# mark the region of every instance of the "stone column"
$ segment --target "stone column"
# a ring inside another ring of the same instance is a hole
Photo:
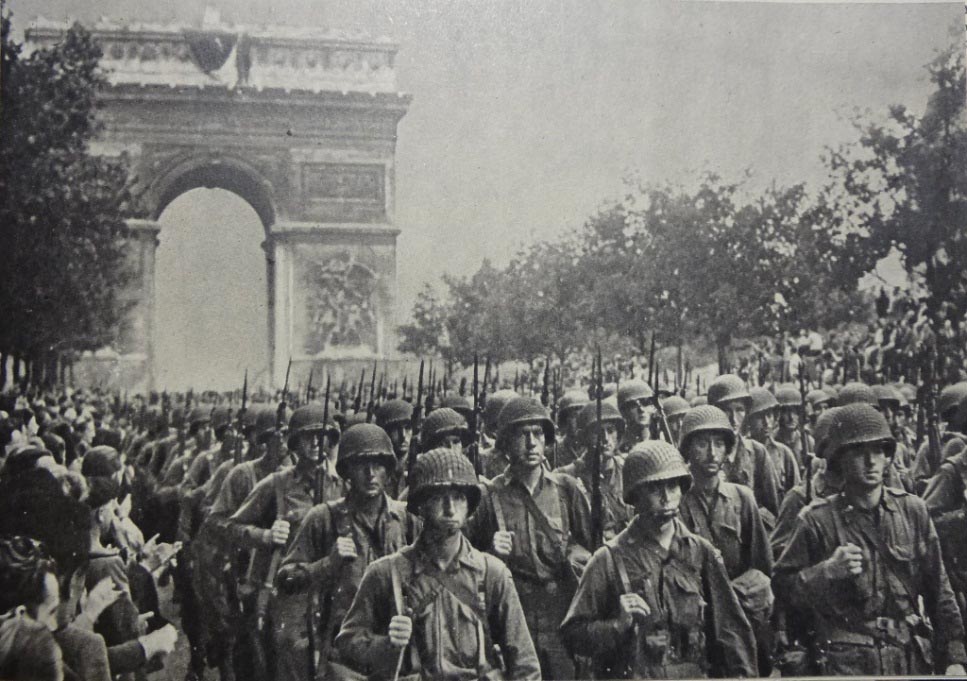
[[[137,219],[130,219],[125,222],[131,231],[132,248],[130,254],[134,277],[127,295],[134,302],[120,339],[119,350],[127,366],[125,384],[147,390],[154,390],[155,300],[155,259],[161,225],[156,221]]]

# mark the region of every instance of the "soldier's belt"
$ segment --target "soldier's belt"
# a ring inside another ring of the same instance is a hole
[[[912,637],[910,627],[905,621],[884,617],[880,617],[872,620],[854,624],[850,630],[832,626],[826,633],[824,638],[831,643],[836,643],[867,646],[876,646],[884,643],[900,647],[904,647],[910,643]]]

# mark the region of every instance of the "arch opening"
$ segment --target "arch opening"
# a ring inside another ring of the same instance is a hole
[[[248,369],[251,386],[267,380],[269,365],[267,270],[265,254],[261,246],[266,223],[264,215],[246,199],[250,194],[219,188],[192,187],[180,182],[176,185],[188,187],[163,203],[158,217],[161,227],[155,265],[155,384],[158,389],[185,390],[189,388],[227,390],[241,387],[243,372]]]

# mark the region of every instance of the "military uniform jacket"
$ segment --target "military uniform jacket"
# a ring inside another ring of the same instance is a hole
[[[391,679],[399,653],[389,642],[388,631],[390,619],[397,613],[393,573],[395,569],[403,608],[413,619],[413,633],[404,658],[403,674],[422,673],[422,678],[467,681],[482,679],[540,679],[540,667],[510,572],[498,558],[475,550],[465,538],[461,538],[461,549],[445,571],[441,571],[428,556],[419,541],[390,556],[379,559],[368,567],[336,640],[340,659],[350,666],[375,678]],[[501,660],[497,658],[494,645],[499,646]]]
[[[725,481],[747,486],[753,491],[758,506],[769,513],[763,519],[767,527],[772,528],[778,510],[780,497],[776,481],[777,477],[770,457],[764,446],[754,440],[739,436],[736,440],[733,456],[724,463],[722,471]]]
[[[875,509],[868,511],[852,506],[842,493],[815,501],[800,514],[800,523],[774,569],[773,583],[776,594],[796,607],[811,610],[815,615],[820,641],[844,640],[848,643],[878,630],[881,617],[900,622],[918,613],[917,599],[923,597],[926,614],[934,626],[934,649],[939,657],[939,668],[965,661],[964,628],[942,561],[938,536],[922,500],[903,491],[883,486],[882,500]],[[831,580],[825,574],[821,563],[832,555],[836,547],[851,542],[864,550],[864,568],[861,574],[851,578]],[[858,669],[854,673],[870,673],[870,670]],[[904,637],[902,630],[894,636]]]
[[[799,463],[794,453],[789,447],[770,436],[763,444],[770,456],[776,477],[776,483],[781,500],[793,487],[800,483],[801,475]]]
[[[604,516],[604,521],[603,525],[606,538],[611,538],[624,529],[634,516],[634,509],[623,502],[623,486],[622,479],[623,459],[619,457],[614,457],[611,471],[602,471],[600,485],[602,496]],[[569,465],[558,468],[556,472],[572,476],[576,479],[590,506],[592,485],[591,466],[586,457],[578,459]]]
[[[536,584],[558,583],[569,578],[570,562],[583,563],[590,545],[590,512],[587,501],[573,477],[559,473],[544,472],[532,496],[523,483],[510,476],[509,472],[497,476],[488,487],[483,487],[481,503],[471,519],[470,534],[475,546],[484,551],[492,547],[494,533],[499,530],[514,532],[512,552],[505,560],[515,578]],[[524,497],[530,497],[553,531],[549,534],[529,509]]]
[[[745,487],[726,482],[720,482],[709,503],[695,485],[683,497],[680,511],[682,520],[690,530],[712,543],[721,553],[730,579],[734,579],[750,569],[756,569],[768,576],[772,572],[773,558],[767,534],[751,491]]]
[[[753,677],[757,675],[756,648],[751,627],[731,587],[725,566],[719,553],[708,541],[690,532],[680,520],[675,521],[675,535],[667,552],[637,525],[648,521],[639,516],[628,528],[595,552],[588,564],[561,628],[565,643],[573,654],[592,657],[596,678],[691,678],[713,676]],[[620,595],[630,592],[639,593],[653,613],[648,620],[627,631],[620,624]]]
[[[315,506],[306,514],[284,559],[278,577],[279,585],[287,591],[304,591],[313,584],[323,586],[321,625],[316,631],[327,632],[334,637],[342,620],[350,605],[367,566],[378,558],[394,553],[416,539],[420,522],[406,511],[406,504],[384,496],[383,506],[374,525],[370,526],[365,517],[355,512],[344,498]],[[350,561],[341,558],[333,551],[338,537],[352,537],[359,557]]]
[[[956,510],[964,504],[964,492],[967,487],[967,449],[960,452],[946,459],[939,467],[935,475],[929,479],[923,498],[932,516]]]

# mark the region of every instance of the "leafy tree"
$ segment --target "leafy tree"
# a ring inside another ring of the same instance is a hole
[[[398,350],[418,355],[443,355],[450,348],[446,326],[450,311],[428,282],[418,295],[411,316],[412,322],[399,327],[398,331],[401,337]]]
[[[24,56],[20,45],[12,41],[9,15],[2,17],[2,108],[0,112],[0,189],[0,281],[4,282],[0,295],[4,323],[0,327],[0,352],[44,369],[64,354],[103,347],[117,342],[128,307],[122,297],[127,278],[126,229],[124,217],[137,214],[126,188],[127,172],[121,163],[91,156],[87,145],[99,130],[96,118],[97,90],[107,83],[97,63],[102,53],[88,32],[75,24],[58,45]]]
[[[967,262],[967,112],[965,108],[965,68],[961,25],[959,42],[937,56],[926,68],[934,88],[922,117],[913,114],[903,105],[892,105],[885,120],[877,121],[858,116],[854,121],[860,139],[828,152],[827,163],[831,175],[827,194],[838,197],[835,205],[851,231],[842,237],[851,241],[850,247],[861,268],[869,269],[892,248],[897,249],[909,274],[922,278],[934,306],[948,299],[964,310],[967,279],[963,263]]]

